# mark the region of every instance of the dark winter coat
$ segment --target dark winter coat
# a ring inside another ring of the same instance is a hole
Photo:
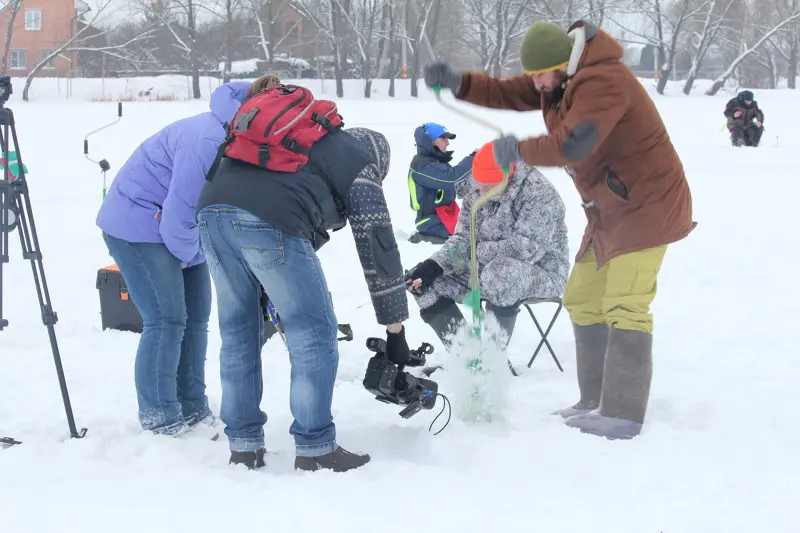
[[[223,158],[214,174],[205,185],[198,203],[198,210],[215,205],[227,205],[246,210],[285,233],[310,240],[317,250],[331,239],[327,231],[340,229],[350,222],[355,243],[378,322],[383,325],[402,322],[409,317],[401,261],[381,183],[388,173],[391,153],[388,142],[382,134],[365,128],[352,128],[327,135],[311,147],[308,163],[301,171],[293,173],[273,172],[235,160]]]
[[[471,169],[474,153],[462,159],[460,163],[454,167],[449,164],[452,159],[452,151],[443,152],[434,147],[430,138],[424,134],[424,129],[421,125],[415,132],[415,138],[417,153],[412,160],[408,176],[408,183],[410,206],[416,213],[416,230],[423,234],[448,238],[450,234],[436,213],[436,208],[449,205],[459,197],[457,187],[471,177]]]
[[[692,217],[692,198],[682,164],[653,102],[640,82],[622,62],[623,49],[610,35],[588,23],[578,22],[569,29],[575,40],[567,72],[570,77],[561,96],[551,101],[547,94],[537,91],[530,76],[522,75],[506,79],[492,78],[483,73],[471,72],[464,75],[455,97],[476,104],[491,108],[523,111],[542,110],[548,134],[522,140],[519,145],[520,156],[527,164],[539,166],[565,166],[581,196],[588,223],[576,260],[580,259],[591,244],[595,249],[598,267],[614,256],[675,242],[686,237],[695,227]]]
[[[753,121],[758,120],[763,128],[764,114],[760,109],[757,102],[753,99],[749,105],[744,102],[740,94],[728,101],[724,111],[724,115],[727,119],[727,128],[730,130],[736,127],[746,128],[756,127]],[[743,113],[738,117],[733,117],[737,110]]]
[[[505,191],[482,206],[476,214],[478,268],[481,296],[497,307],[511,307],[527,299],[560,296],[565,289],[570,266],[567,228],[565,222],[565,206],[555,187],[539,171],[519,163]],[[469,180],[470,189],[465,197],[455,232],[431,258],[443,268],[445,274],[434,281],[430,288],[416,298],[421,309],[429,307],[442,297],[460,302],[470,289],[470,208],[480,196],[479,189],[473,180]]]

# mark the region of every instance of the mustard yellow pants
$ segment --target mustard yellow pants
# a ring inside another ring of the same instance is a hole
[[[650,311],[650,306],[656,295],[658,274],[666,251],[666,246],[660,246],[614,257],[603,264],[601,268],[597,270],[595,253],[592,248],[574,265],[567,284],[563,298],[564,307],[568,312],[573,323],[580,325],[590,325],[600,323],[606,323],[613,328],[640,331],[653,334],[653,317]]]

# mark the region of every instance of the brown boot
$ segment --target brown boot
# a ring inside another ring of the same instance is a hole
[[[599,407],[603,380],[603,376],[607,345],[608,341],[609,327],[604,323],[582,326],[573,323],[576,348],[576,356],[577,376],[580,393],[580,400],[573,406],[557,410],[552,413],[566,418],[577,415],[587,413]]]

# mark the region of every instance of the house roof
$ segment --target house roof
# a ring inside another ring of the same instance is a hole
[[[74,7],[80,16],[87,12],[91,11],[91,7],[87,3],[82,0],[74,0]],[[0,7],[0,13],[12,7],[14,3],[13,1],[9,1],[4,5]]]
[[[79,15],[85,14],[86,12],[91,11],[91,7],[85,2],[82,0],[75,0],[74,2],[74,6],[76,10]]]

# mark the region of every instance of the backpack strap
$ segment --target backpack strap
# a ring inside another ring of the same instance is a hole
[[[339,130],[344,126],[343,122],[336,126],[332,126],[331,122],[327,116],[321,116],[317,113],[313,113],[311,118],[315,123],[319,124],[325,128],[330,132],[333,132]]]
[[[327,129],[329,133],[333,133],[342,129],[344,125],[343,122],[334,127],[328,117],[313,113],[311,118],[314,122]],[[290,138],[287,136],[281,141],[281,145],[290,150],[296,153],[308,156],[311,149],[307,149],[299,145],[295,140]]]
[[[231,131],[230,124],[226,121],[223,125],[226,132],[226,135],[222,142],[219,144],[216,156],[205,177],[206,181],[212,182],[214,176],[223,157],[226,148],[233,138]]]

